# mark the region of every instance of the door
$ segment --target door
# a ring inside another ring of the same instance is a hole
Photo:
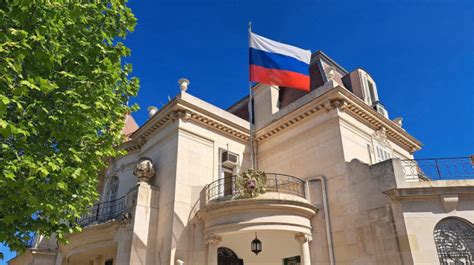
[[[238,257],[231,249],[223,247],[219,247],[218,250],[218,265],[244,265],[243,260],[238,258]]]
[[[233,180],[233,175],[231,171],[224,171],[224,196],[233,195],[233,189],[234,185]]]

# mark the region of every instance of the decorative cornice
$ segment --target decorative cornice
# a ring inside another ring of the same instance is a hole
[[[441,196],[448,194],[455,194],[458,196],[469,196],[474,197],[474,186],[468,186],[470,185],[462,186],[453,186],[449,185],[443,186],[433,186],[429,186],[421,187],[399,188],[394,188],[383,192],[387,195],[393,200],[399,201],[402,200],[411,200],[416,199],[431,198]]]
[[[249,141],[249,136],[248,132],[240,131],[242,130],[237,130],[231,127],[226,125],[223,123],[211,118],[205,116],[198,113],[193,112],[191,115],[191,120],[208,126],[229,135],[242,141]]]
[[[211,113],[202,113],[206,112],[199,109],[193,109],[193,105],[180,99],[175,99],[173,103],[168,105],[157,113],[138,130],[130,136],[131,140],[121,145],[121,148],[129,152],[138,150],[145,144],[148,137],[156,131],[171,123],[175,122],[179,120],[185,122],[196,122],[214,130],[216,130],[231,137],[243,142],[249,141],[249,135],[248,130],[239,126],[235,126],[231,123],[219,118]]]
[[[416,139],[394,123],[394,122],[386,118],[366,104],[362,100],[358,98],[345,88],[338,86],[330,90],[316,98],[301,106],[296,110],[291,112],[257,131],[256,141],[262,141],[292,126],[314,114],[318,113],[322,110],[330,111],[335,109],[340,112],[344,112],[365,124],[375,130],[384,130],[388,139],[401,145],[408,151],[412,153],[420,149],[422,144]]]
[[[318,104],[314,104],[314,106],[307,108],[299,113],[295,114],[297,111],[289,114],[287,119],[285,116],[279,123],[278,121],[267,126],[258,131],[256,139],[260,141],[264,140],[280,132],[313,115],[320,111],[324,110],[328,112],[333,109],[337,109],[343,112],[346,107],[346,102],[337,98],[335,99],[330,99]]]
[[[387,138],[401,145],[408,151],[412,153],[421,149],[421,142],[420,142],[398,126],[392,121],[384,117],[380,114],[368,106],[363,106],[352,101],[348,101],[346,113],[350,114],[353,117],[362,122],[366,124],[370,127],[375,130],[385,130]]]

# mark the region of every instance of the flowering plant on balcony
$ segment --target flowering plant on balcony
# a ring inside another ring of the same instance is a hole
[[[238,189],[240,198],[252,198],[264,193],[265,193],[266,174],[262,171],[258,171],[250,168],[247,172],[244,172],[237,176],[236,185]]]

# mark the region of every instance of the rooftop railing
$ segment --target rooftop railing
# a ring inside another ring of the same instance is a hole
[[[275,192],[289,194],[304,198],[305,198],[305,182],[302,180],[296,177],[288,175],[272,173],[266,173],[266,182],[264,185],[266,192]],[[223,200],[236,198],[240,195],[240,191],[238,189],[236,184],[237,176],[232,176],[217,180],[207,185],[206,190],[206,196],[207,201],[210,201],[218,199]]]
[[[402,166],[406,179],[419,180],[424,181],[447,180],[474,179],[474,156],[469,157],[444,158],[428,159],[401,160]]]
[[[87,212],[77,219],[78,224],[83,227],[88,226],[92,224],[97,224],[104,223],[111,220],[119,218],[126,210],[126,196],[110,201],[95,204],[87,209]]]

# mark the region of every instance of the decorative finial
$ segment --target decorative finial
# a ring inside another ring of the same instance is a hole
[[[150,106],[146,109],[148,110],[148,115],[150,119],[153,115],[155,115],[158,110],[158,108],[154,106]]]
[[[178,80],[178,82],[180,86],[180,88],[182,92],[186,92],[187,88],[188,90],[188,84],[189,86],[190,82],[189,80],[185,78],[182,78]]]
[[[402,117],[398,117],[394,119],[393,120],[393,121],[397,126],[402,127],[403,123],[403,119]]]

